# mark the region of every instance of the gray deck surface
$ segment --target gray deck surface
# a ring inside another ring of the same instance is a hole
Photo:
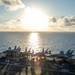
[[[16,63],[15,65],[11,64],[9,66],[8,62],[7,64],[4,64],[0,65],[0,75],[26,75],[26,67],[24,66],[19,65],[19,67]],[[28,68],[28,75],[31,75],[30,66]]]

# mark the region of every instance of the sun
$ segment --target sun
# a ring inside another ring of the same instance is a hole
[[[41,31],[44,30],[42,31],[46,30],[47,26],[48,28],[48,16],[46,15],[41,11],[35,8],[31,8],[29,7],[25,9],[25,12],[22,17],[22,22],[24,25],[24,27],[26,27],[31,30],[34,31]]]

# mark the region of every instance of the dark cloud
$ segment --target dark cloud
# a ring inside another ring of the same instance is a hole
[[[75,25],[75,16],[65,16],[57,18],[55,17],[49,18],[49,23],[50,21],[49,26],[59,26],[57,25],[62,26],[70,26]]]
[[[70,22],[75,22],[75,16],[72,16],[70,20]]]
[[[74,18],[68,17],[70,18],[65,18],[64,21],[64,25],[69,26],[75,25],[75,18]]]
[[[8,9],[9,10],[16,10],[20,8],[24,8],[25,6],[22,2],[21,0],[1,0],[0,3],[5,5]]]
[[[65,24],[69,23],[69,19],[68,18],[64,18],[63,21]]]
[[[57,21],[56,17],[51,17],[53,18],[49,18],[49,22],[57,22]]]

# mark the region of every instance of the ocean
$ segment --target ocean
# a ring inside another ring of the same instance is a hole
[[[75,50],[75,33],[73,32],[41,32],[37,33],[23,32],[0,32],[0,52],[2,52],[8,49],[8,47],[11,47],[13,50],[14,46],[20,46],[21,47],[21,51],[25,51],[25,47],[29,48],[28,49],[32,48],[30,49],[36,51],[34,52],[41,51],[43,47],[46,51],[48,47],[52,52],[53,53],[59,53],[60,51],[64,51],[65,52],[70,49],[73,50]],[[74,53],[75,55],[75,52]]]

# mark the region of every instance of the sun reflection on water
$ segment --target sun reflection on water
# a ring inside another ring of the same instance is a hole
[[[40,43],[39,39],[40,41],[39,37],[39,33],[31,33],[29,37],[29,46],[33,49],[35,53],[39,51],[40,47],[39,49],[39,41]]]

